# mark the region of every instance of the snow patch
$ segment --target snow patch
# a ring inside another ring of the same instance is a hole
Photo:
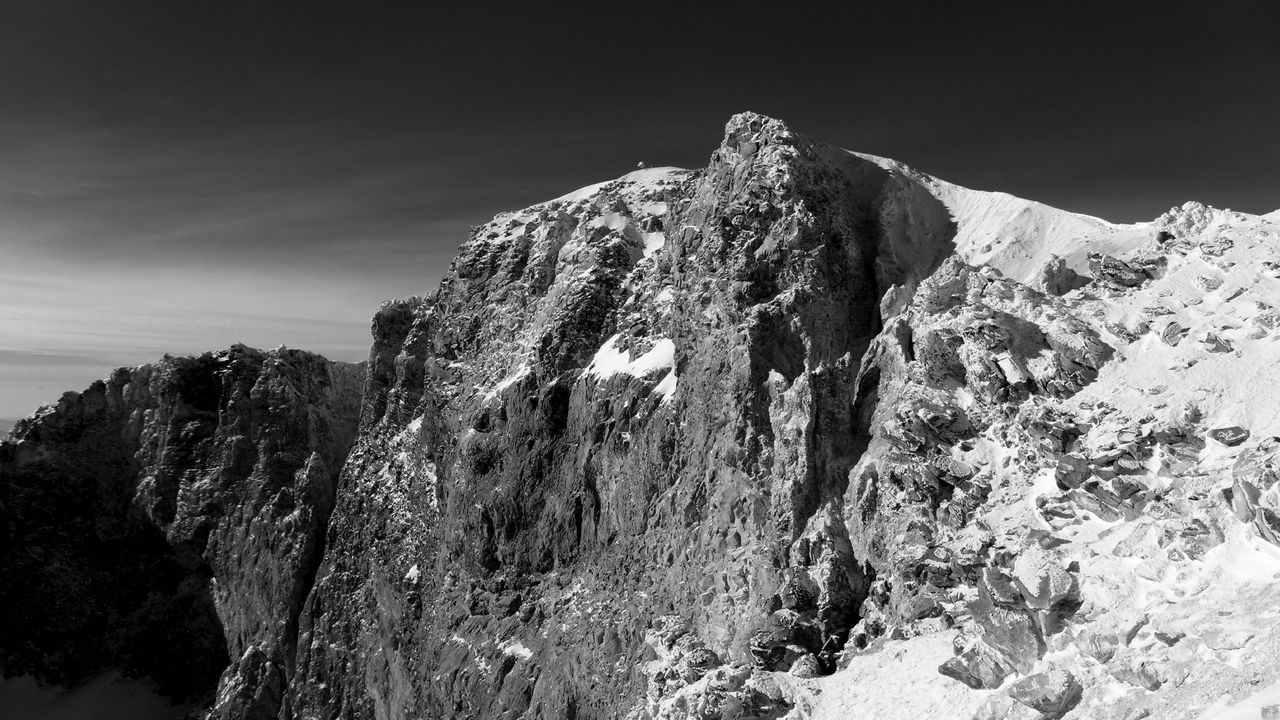
[[[598,350],[584,372],[595,377],[607,377],[618,374],[626,374],[636,377],[645,377],[661,369],[667,369],[674,375],[675,361],[675,346],[672,340],[666,338],[658,339],[647,352],[632,360],[629,351],[618,349],[617,344],[622,336],[615,334]]]
[[[630,355],[628,351],[616,349],[616,343],[620,336],[614,334],[606,342],[595,354],[584,373],[598,377],[606,377],[627,371],[630,361]]]
[[[674,369],[673,369],[654,387],[653,392],[657,393],[663,396],[662,403],[666,403],[671,400],[676,390],[678,382],[678,378]]]
[[[619,212],[608,212],[591,221],[591,224],[598,227],[606,227],[612,230],[620,231],[625,230],[631,219],[626,215]]]
[[[522,363],[514,374],[502,380],[496,384],[484,394],[484,400],[490,400],[494,398],[507,388],[514,384],[530,373],[531,369],[527,363]]]
[[[847,669],[812,681],[817,694],[808,717],[812,720],[844,720],[848,718],[874,718],[878,720],[918,720],[922,718],[969,718],[993,691],[972,691],[962,684],[937,672],[938,665],[953,656],[952,642],[956,632],[946,631],[907,640],[889,642],[878,652],[854,657]],[[800,713],[793,711],[787,718],[800,718]]]
[[[644,245],[644,257],[649,257],[663,248],[665,245],[666,238],[665,233],[659,231],[657,232],[643,233],[642,237]]]
[[[626,174],[619,178],[589,185],[554,199],[549,202],[573,202],[585,200],[590,198],[599,192],[606,186],[614,183],[633,184],[647,186],[655,186],[660,183],[677,179],[690,171],[681,168],[671,167],[659,167],[637,170]]]
[[[501,651],[507,655],[527,660],[532,657],[533,651],[517,640],[509,640],[500,645]]]
[[[673,369],[675,364],[674,356],[675,350],[674,341],[664,338],[656,342],[650,350],[631,363],[628,369],[629,373],[638,377],[642,377],[662,368]]]

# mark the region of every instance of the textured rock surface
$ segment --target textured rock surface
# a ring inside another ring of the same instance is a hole
[[[274,717],[292,666],[296,617],[323,549],[324,530],[334,502],[337,473],[354,438],[363,368],[288,349],[265,353],[238,346],[227,351],[119,371],[81,393],[71,393],[19,424],[0,450],[0,576],[0,639],[6,673],[29,673],[46,682],[72,683],[110,666],[156,679],[163,691],[182,698],[208,697],[223,676],[214,717]]]
[[[752,667],[808,673],[830,667],[872,584],[874,571],[852,545],[838,513],[851,470],[867,440],[874,401],[859,397],[860,367],[882,325],[881,298],[903,298],[951,251],[946,210],[906,176],[795,135],[779,122],[750,114],[734,117],[707,170],[625,178],[581,198],[548,203],[482,226],[462,249],[450,276],[430,302],[393,304],[380,311],[370,386],[386,387],[385,396],[366,398],[364,433],[352,457],[331,532],[331,549],[308,607],[291,711],[303,717],[432,716],[616,717],[629,711],[663,713],[682,687],[702,681],[740,686]],[[660,644],[649,638],[658,617],[677,623]],[[336,677],[352,656],[369,659],[357,672]],[[765,687],[748,702],[781,708]]]

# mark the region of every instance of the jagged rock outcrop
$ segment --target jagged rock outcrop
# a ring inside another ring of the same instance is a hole
[[[363,368],[294,350],[257,351],[238,345],[226,351],[118,371],[81,393],[71,393],[20,423],[0,449],[0,643],[6,673],[29,673],[46,682],[72,683],[109,667],[155,679],[164,693],[180,698],[210,698],[222,677],[211,717],[274,717],[292,669],[297,615],[323,551],[324,533],[334,502],[337,475],[355,435]]]
[[[353,454],[331,530],[331,549],[304,617],[299,676],[288,711],[306,717],[430,716],[617,717],[647,698],[639,713],[661,712],[669,693],[654,690],[694,682],[723,664],[774,669],[830,667],[874,579],[874,570],[855,554],[843,525],[815,513],[839,501],[866,439],[874,400],[858,400],[859,366],[883,323],[881,301],[905,303],[918,283],[951,251],[947,210],[908,177],[794,134],[778,121],[747,114],[733,118],[708,168],[700,172],[642,171],[588,193],[499,217],[465,244],[440,290],[429,302],[393,304],[381,310],[370,386],[387,387],[386,400],[366,399],[365,433]],[[656,619],[672,612],[698,630],[658,654],[645,639]],[[360,671],[335,677],[354,657]]]

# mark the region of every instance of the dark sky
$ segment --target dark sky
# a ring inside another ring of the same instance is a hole
[[[8,0],[0,5],[0,417],[19,415],[120,365],[243,342],[311,348],[345,360],[364,357],[370,314],[385,297],[430,292],[468,229],[494,215],[625,173],[642,160],[651,165],[704,166],[730,113],[750,109],[785,119],[798,131],[853,149],[888,156],[969,188],[995,189],[1118,221],[1149,219],[1187,198],[1256,213],[1280,208],[1280,3],[1071,2],[1033,10],[1030,3],[698,3],[567,4],[323,2]]]

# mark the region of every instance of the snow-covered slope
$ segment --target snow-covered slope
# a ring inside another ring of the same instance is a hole
[[[1082,272],[1087,268],[1086,255],[1090,250],[1113,254],[1126,251],[1151,235],[1150,224],[1120,225],[1090,216],[1066,211],[1004,193],[973,190],[919,172],[897,161],[863,153],[853,153],[884,168],[912,178],[946,206],[956,224],[955,244],[957,253],[969,263],[997,267],[1008,277],[1030,284],[1053,255],[1063,258],[1071,269]]]
[[[1059,630],[1044,632],[1045,649],[1036,661],[995,685],[971,690],[951,678],[920,673],[940,639],[938,633],[905,627],[908,637],[851,655],[849,668],[827,678],[786,686],[797,704],[790,717],[845,718],[861,710],[880,720],[926,717],[1021,718],[1142,718],[1217,720],[1259,718],[1262,707],[1280,706],[1280,515],[1280,411],[1280,229],[1271,216],[1254,216],[1185,203],[1149,223],[1118,227],[1012,198],[929,183],[955,210],[962,256],[973,227],[1009,227],[999,208],[1015,209],[1013,217],[1037,215],[1030,246],[1053,254],[1115,252],[1106,272],[1055,301],[1014,293],[1012,302],[1077,319],[1111,347],[1112,356],[1080,390],[1067,397],[1032,396],[987,407],[964,386],[947,393],[974,418],[991,407],[1015,413],[1013,423],[993,422],[960,458],[979,474],[992,472],[993,488],[974,524],[1012,559],[1013,597],[1036,598],[1036,586],[1064,569],[1078,597]],[[999,565],[990,563],[975,597],[961,592],[955,605],[940,598],[947,616],[964,617],[985,593],[998,594]],[[1029,680],[1068,672],[1076,695],[1055,696]],[[993,301],[970,292],[959,316],[966,316]],[[1038,713],[1023,703],[1062,699],[1061,712]],[[906,319],[917,338],[930,332],[927,318],[917,312]],[[959,623],[971,637],[990,637],[981,620]],[[1147,268],[1133,285],[1116,268]],[[938,545],[960,551],[966,535]],[[902,681],[865,682],[888,674]],[[1028,432],[1039,421],[1054,429]],[[1033,556],[1039,569],[1018,565]],[[1026,376],[1038,375],[1033,363],[1026,363]],[[1047,439],[1066,444],[1045,451]]]
[[[591,184],[542,204],[569,203],[584,201],[598,194],[607,187],[623,193],[650,190],[660,186],[685,179],[692,172],[685,169],[673,167],[642,168],[612,180]]]

